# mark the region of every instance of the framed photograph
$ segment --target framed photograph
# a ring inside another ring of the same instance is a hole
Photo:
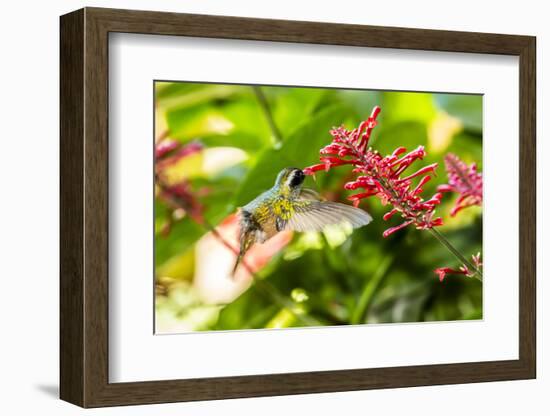
[[[85,407],[92,407],[525,379],[536,377],[535,290],[535,159],[535,37],[91,8],[61,16],[61,352],[61,399]]]

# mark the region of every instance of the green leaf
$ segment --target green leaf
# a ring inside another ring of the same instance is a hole
[[[404,146],[409,152],[421,145],[426,146],[428,138],[426,124],[415,121],[402,121],[381,125],[379,130],[374,129],[370,145],[383,155],[391,154],[397,147]]]
[[[168,82],[158,81],[154,83],[155,87],[155,98],[159,104],[163,104],[169,100],[176,98],[201,90],[203,90],[209,86],[205,84],[188,83],[182,82]]]
[[[286,167],[304,167],[319,162],[319,150],[330,142],[329,130],[334,126],[341,124],[349,110],[346,106],[337,105],[323,110],[312,117],[285,140],[281,147],[277,149],[271,148],[267,149],[259,155],[256,165],[251,169],[238,190],[235,199],[235,205],[241,207],[264,191],[272,187],[277,174],[281,170]]]
[[[278,93],[274,98],[273,113],[275,121],[284,139],[287,137],[311,115],[323,97],[326,96],[330,90],[313,88],[290,88]],[[281,87],[263,87],[264,90],[269,97],[271,92],[281,91]]]
[[[261,145],[269,140],[270,130],[264,115],[255,98],[248,86],[198,84],[185,84],[169,84],[163,87],[157,87],[157,97],[165,110],[167,126],[171,137],[184,141],[197,138],[217,136],[233,136],[228,139],[243,137],[246,139],[244,143],[250,143],[252,136],[258,145]],[[238,143],[239,140],[232,140],[233,144]]]
[[[201,137],[200,141],[207,147],[235,147],[253,153],[261,149],[266,144],[255,135],[247,132],[235,130],[228,134],[223,135],[217,134],[210,135]]]
[[[205,232],[203,228],[188,218],[186,218],[173,224],[169,233],[165,238],[158,234],[155,237],[155,265],[158,267],[162,265],[171,258],[182,253],[190,248],[192,244],[196,242]]]
[[[224,112],[209,104],[202,105],[189,108],[170,109],[166,113],[166,121],[171,137],[182,141],[194,139],[203,135],[222,134],[231,131],[234,127],[230,120],[225,116]]]
[[[454,136],[450,146],[447,150],[449,152],[460,156],[462,160],[468,164],[475,162],[477,165],[479,171],[481,172],[483,168],[483,163],[482,138],[478,135],[469,134],[465,131]]]
[[[402,122],[411,121],[425,123],[430,122],[436,115],[436,108],[433,99],[433,94],[427,93],[405,92],[384,92],[382,95],[382,104],[380,105],[382,109],[381,115],[379,120],[380,124],[384,125],[392,124],[396,122]]]
[[[189,108],[207,103],[215,103],[216,100],[223,100],[245,92],[246,87],[236,85],[216,84],[203,84],[182,82],[170,83],[157,82],[155,85],[156,99],[159,106],[172,110],[180,110],[185,108]]]
[[[228,104],[223,107],[223,115],[235,126],[233,131],[249,135],[254,136],[258,139],[260,143],[267,143],[270,141],[271,131],[266,118],[254,95],[252,95],[250,87],[242,87],[247,89],[247,96],[243,97],[239,100]]]
[[[377,91],[361,90],[336,90],[339,98],[344,102],[352,107],[355,111],[355,122],[358,122],[367,119],[370,115],[374,107],[381,104],[381,93]]]
[[[208,194],[200,198],[200,201],[205,208],[205,218],[214,226],[224,219],[234,209],[231,203],[231,198],[238,183],[236,177],[224,176],[216,179],[208,180],[203,179],[192,181],[194,188],[199,189],[205,189],[209,190]]]
[[[221,311],[216,325],[214,329],[222,330],[235,329],[253,329],[265,327],[268,323],[278,311],[278,305],[274,303],[272,299],[256,289],[255,287],[251,287],[232,302],[224,307]]]

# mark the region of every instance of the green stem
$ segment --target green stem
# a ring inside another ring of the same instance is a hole
[[[252,86],[252,88],[264,113],[272,133],[273,146],[276,147],[280,146],[282,143],[282,136],[276,124],[268,101],[261,87],[257,86]]]
[[[379,286],[382,280],[386,275],[389,268],[393,262],[394,258],[393,256],[386,256],[379,265],[371,279],[367,282],[362,292],[358,302],[353,312],[350,322],[352,324],[360,324],[367,312],[374,294],[376,290]]]
[[[438,230],[432,227],[428,229],[435,238],[441,243],[464,265],[470,270],[474,270],[474,277],[480,281],[482,281],[482,274],[480,270],[476,267],[457,250]]]

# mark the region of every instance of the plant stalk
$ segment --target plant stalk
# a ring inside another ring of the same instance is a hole
[[[272,143],[274,147],[279,147],[282,143],[282,136],[276,124],[271,110],[270,105],[261,87],[257,86],[251,86],[254,92],[263,111],[272,133]]]
[[[480,281],[483,281],[482,272],[476,267],[455,248],[446,237],[445,237],[436,229],[433,227],[428,229],[435,238],[443,245],[464,265],[470,270],[472,270],[474,273],[473,277]]]

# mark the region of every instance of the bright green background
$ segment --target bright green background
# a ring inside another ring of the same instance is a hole
[[[246,161],[212,176],[195,172],[190,179],[195,190],[207,186],[211,193],[200,200],[207,206],[206,217],[214,225],[271,186],[279,170],[288,166],[304,167],[318,162],[320,149],[331,141],[329,128],[343,124],[350,129],[368,117],[374,104],[383,108],[370,144],[385,155],[400,145],[410,150],[424,144],[429,156],[409,167],[410,172],[429,163],[439,162],[438,176],[425,185],[425,199],[434,194],[436,184],[446,183],[443,158],[447,152],[453,152],[468,163],[476,162],[482,172],[482,97],[477,95],[459,95],[280,87],[261,87],[267,98],[283,140],[281,146],[274,146],[271,130],[253,89],[248,86],[182,83],[156,83],[156,124],[170,130],[170,137],[183,142],[198,139],[208,147],[229,146],[241,149],[249,156]],[[381,236],[385,229],[400,222],[398,217],[386,223],[381,216],[390,209],[383,207],[377,199],[371,198],[360,205],[375,218],[371,224],[354,232],[341,244],[338,235],[320,233],[313,239],[296,233],[291,243],[259,273],[278,295],[298,303],[297,311],[321,325],[479,319],[482,314],[482,284],[476,280],[460,276],[450,276],[441,284],[432,270],[438,267],[458,265],[455,259],[427,233],[409,227],[387,238]],[[192,290],[194,243],[207,231],[186,217],[175,224],[167,238],[156,233],[156,281],[163,286],[163,294],[156,297],[157,328],[181,320],[196,330],[266,328],[305,325],[263,292],[252,287],[229,305],[204,305]],[[440,229],[467,257],[481,250],[482,221],[480,207],[470,208],[451,218],[448,214],[456,196],[446,195],[437,211],[446,221]],[[344,200],[349,193],[341,189],[350,168],[343,167],[318,173],[316,183],[308,177],[306,185]],[[156,201],[156,224],[158,230],[166,220],[167,210],[161,201]]]

